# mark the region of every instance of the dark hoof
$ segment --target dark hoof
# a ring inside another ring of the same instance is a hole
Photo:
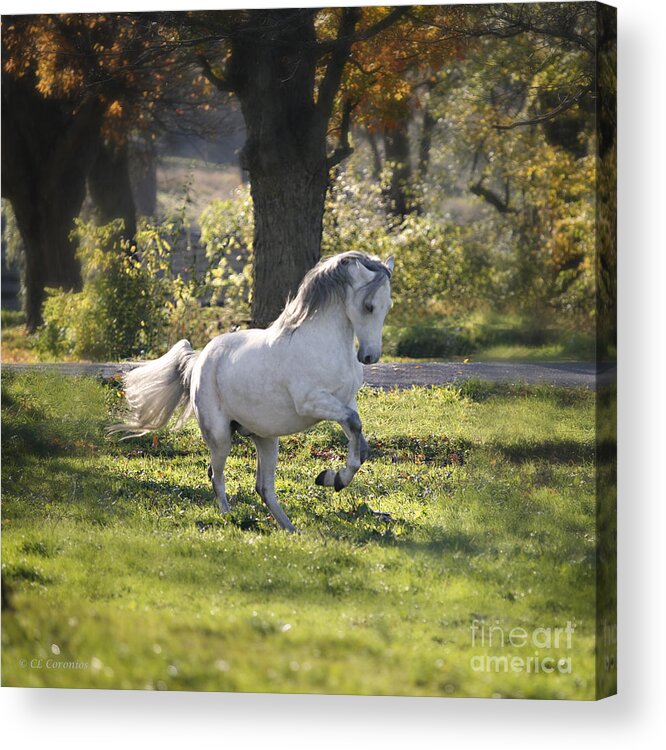
[[[326,486],[325,483],[325,478],[328,470],[324,470],[317,476],[315,480],[315,484],[319,486]]]
[[[340,476],[339,473],[336,473],[334,481],[334,488],[336,492],[338,492],[342,490],[345,486],[342,481]]]

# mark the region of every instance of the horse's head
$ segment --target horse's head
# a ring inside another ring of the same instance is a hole
[[[346,313],[352,324],[359,346],[357,356],[360,363],[373,364],[379,360],[382,350],[382,330],[385,318],[391,304],[390,289],[390,280],[394,266],[394,260],[391,255],[377,270],[371,270],[360,262],[354,262],[349,270],[350,283],[345,300]]]

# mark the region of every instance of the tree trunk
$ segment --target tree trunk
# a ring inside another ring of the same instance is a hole
[[[25,304],[28,329],[32,331],[42,322],[42,307],[46,287],[78,288],[81,282],[80,269],[76,256],[76,243],[69,237],[85,196],[85,181],[90,162],[95,153],[101,113],[99,106],[94,100],[85,100],[74,111],[68,103],[41,97],[28,81],[3,76],[2,95],[2,147],[3,153],[2,194],[11,202],[25,249]]]
[[[371,130],[366,130],[367,138],[372,154],[373,172],[373,177],[380,182],[383,169],[383,160],[375,134]]]
[[[232,92],[238,97],[246,127],[246,142],[240,154],[241,168],[249,173],[254,210],[254,289],[252,316],[254,326],[266,326],[278,316],[290,294],[294,294],[304,275],[319,260],[325,198],[329,180],[329,170],[352,152],[348,140],[351,102],[346,103],[340,125],[339,145],[329,157],[327,153],[327,135],[344,68],[349,58],[361,12],[359,8],[343,8],[340,13],[336,39],[318,41],[315,26],[318,9],[256,10],[246,12],[242,27],[231,36],[231,49],[222,75],[217,74],[204,55],[198,55],[203,75],[222,91]],[[391,24],[403,13],[401,9],[364,32],[369,37]],[[326,58],[325,69],[318,74],[317,64]]]
[[[265,327],[277,318],[284,306],[288,295],[294,295],[303,277],[319,261],[324,205],[328,177],[326,169],[320,169],[319,174],[311,175],[300,164],[294,164],[288,172],[279,170],[271,174],[251,175],[251,187],[255,216],[254,245],[255,260],[254,269],[254,290],[252,310],[253,325]]]
[[[36,201],[17,199],[12,200],[12,205],[21,234],[25,251],[24,278],[25,295],[24,300],[28,331],[33,331],[42,323],[42,307],[47,287],[62,288],[68,290],[80,288],[80,266],[76,257],[76,247],[70,235],[85,194],[83,177],[78,184],[65,183],[57,195],[43,196]]]
[[[102,226],[120,218],[123,222],[123,230],[119,237],[133,243],[136,235],[136,210],[131,186],[127,143],[120,144],[104,141],[99,146],[96,157],[91,167],[88,177],[88,186],[91,198],[95,206],[95,211],[98,224]]]
[[[412,175],[410,149],[408,133],[408,121],[406,118],[385,129],[384,137],[386,162],[392,166],[391,178],[387,193],[389,201],[389,209],[390,213],[402,219],[418,209],[413,196],[410,193],[412,189]]]
[[[427,176],[430,164],[430,160],[432,141],[432,135],[437,121],[430,110],[429,106],[426,104],[423,114],[423,120],[419,146],[418,172],[419,180],[423,183]]]
[[[151,217],[155,215],[157,208],[157,155],[154,142],[148,137],[132,142],[129,147],[130,160],[130,177],[133,188],[133,195],[137,214],[146,217]]]
[[[247,134],[241,157],[241,165],[249,173],[254,212],[254,251],[252,325],[263,328],[275,320],[283,308],[289,295],[294,295],[305,273],[319,261],[325,196],[329,180],[326,137],[330,111],[322,113],[314,102],[316,58],[311,46],[315,41],[314,12],[304,19],[304,10],[257,11],[265,26],[264,44],[241,38],[235,41],[229,74],[242,108]],[[288,23],[292,14],[299,23]]]

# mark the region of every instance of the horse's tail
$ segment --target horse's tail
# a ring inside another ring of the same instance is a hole
[[[123,377],[125,395],[130,411],[128,422],[111,425],[107,431],[111,433],[126,432],[123,439],[140,436],[164,427],[177,409],[183,409],[176,426],[180,426],[190,417],[192,410],[189,393],[192,370],[199,353],[194,351],[188,341],[183,339],[159,359],[149,362],[130,371]]]

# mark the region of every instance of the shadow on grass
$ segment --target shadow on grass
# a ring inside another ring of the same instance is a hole
[[[112,470],[93,464],[95,456],[90,452],[91,466],[82,466],[62,456],[51,456],[47,462],[40,453],[24,454],[18,462],[5,459],[2,465],[4,512],[5,518],[42,517],[47,512],[66,515],[71,514],[81,519],[104,526],[113,519],[132,517],[140,506],[147,510],[167,511],[190,504],[215,507],[213,491],[173,483],[163,479],[157,481],[129,476],[120,469]],[[79,453],[77,460],[82,463]]]
[[[560,440],[562,441],[545,441],[538,443],[493,444],[492,448],[502,454],[504,458],[515,464],[520,464],[538,461],[545,461],[552,464],[577,464],[595,460],[595,444],[588,444],[575,441]]]
[[[394,463],[413,462],[417,464],[427,464],[446,465],[463,463],[465,453],[472,445],[471,441],[460,438],[453,438],[439,434],[413,435],[405,434],[379,438],[370,432],[365,435],[369,448],[369,460],[386,459]],[[310,457],[327,460],[345,461],[347,456],[348,442],[343,432],[335,423],[321,423],[316,431],[282,438],[281,443],[281,460],[288,460],[306,451]]]
[[[423,526],[420,533],[427,540],[404,539],[396,541],[396,545],[413,553],[423,553],[434,556],[440,557],[445,554],[458,553],[471,557],[477,556],[486,552],[472,535],[458,530],[448,530],[433,526]]]
[[[82,452],[82,442],[71,439],[71,424],[66,425],[61,421],[52,418],[41,408],[33,404],[21,404],[3,389],[2,402],[2,424],[3,428],[2,455],[3,461],[19,461],[31,455],[42,457],[62,455],[70,455],[74,452]]]
[[[594,392],[588,388],[575,386],[568,387],[545,384],[519,384],[500,382],[493,382],[485,380],[470,378],[470,379],[456,383],[456,387],[464,397],[478,403],[494,398],[504,399],[511,398],[521,399],[538,398],[548,400],[561,407],[572,407],[592,403],[594,399]]]

